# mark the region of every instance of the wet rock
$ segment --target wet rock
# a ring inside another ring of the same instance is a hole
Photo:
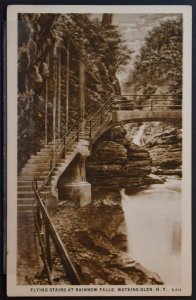
[[[122,145],[112,141],[101,141],[97,146],[95,150],[93,151],[93,155],[87,160],[92,163],[99,159],[101,163],[112,163],[114,162],[118,164],[118,163],[122,163],[126,162],[127,156],[127,152],[126,148]]]
[[[182,163],[182,132],[180,128],[173,125],[168,125],[169,128],[162,131],[160,126],[157,126],[157,133],[147,138],[145,146],[148,150],[152,158],[152,164],[155,168],[155,173],[162,175],[171,175],[175,174],[181,176],[181,172],[180,170]]]
[[[120,193],[99,191],[93,187],[93,199],[92,203],[84,207],[79,208],[72,213],[68,207],[64,207],[53,217],[53,221],[73,262],[81,277],[84,284],[98,284],[102,285],[107,284],[117,285],[134,284],[162,284],[161,280],[157,280],[157,275],[146,270],[134,260],[126,254],[127,248],[127,241],[126,228],[124,220],[124,216],[120,202]],[[60,219],[60,224],[56,221]]]
[[[160,184],[165,182],[165,179],[162,177],[160,177],[154,174],[150,174],[146,179],[145,181],[148,185],[153,184]],[[155,167],[153,170],[153,173],[156,173],[157,169]]]
[[[152,161],[149,154],[145,149],[134,144],[129,141],[126,136],[127,132],[124,128],[120,126],[116,126],[111,130],[104,135],[96,144],[92,152],[92,154],[87,160],[87,180],[95,186],[98,186],[105,190],[112,191],[118,190],[121,188],[133,189],[137,186],[142,185],[147,177],[151,172],[151,165]]]
[[[171,174],[181,175],[179,169],[181,168],[182,160],[182,126],[181,122],[170,123],[160,122],[153,122],[151,123],[143,123],[142,126],[144,126],[142,136],[140,142],[144,149],[146,149],[150,155],[152,159],[152,171],[154,174],[167,175],[173,175]],[[138,123],[133,123],[125,125],[125,129],[127,130],[127,135],[132,142],[135,135],[138,131]]]

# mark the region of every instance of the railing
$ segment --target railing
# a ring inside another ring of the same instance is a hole
[[[163,94],[165,95],[130,95],[114,96],[113,99],[113,110],[144,110],[159,110],[157,109],[171,110],[175,109],[177,110],[182,109],[182,95],[167,95]]]
[[[93,134],[93,129],[97,127],[99,124],[99,126],[103,124],[104,122],[104,118],[108,113],[109,111],[110,113],[112,112],[113,100],[112,101],[113,96],[111,97],[110,97],[96,113],[90,118],[89,123],[89,130],[90,128],[89,135],[89,139],[91,139]]]
[[[97,127],[103,126],[105,116],[106,116],[114,110],[161,110],[171,110],[175,109],[178,110],[182,109],[182,95],[126,95],[114,95],[109,98],[97,112],[93,115],[89,121],[89,139],[91,140]]]
[[[68,271],[71,280],[73,284],[81,284],[81,280],[67,253],[61,240],[51,222],[49,215],[39,194],[41,191],[47,184],[55,167],[62,155],[66,153],[67,148],[72,145],[76,141],[78,141],[84,121],[87,121],[89,125],[88,130],[89,140],[93,139],[97,129],[101,131],[106,124],[106,120],[111,116],[112,110],[120,109],[121,110],[148,110],[165,109],[169,110],[174,109],[182,109],[182,96],[164,95],[112,95],[102,106],[89,120],[80,119],[66,132],[54,147],[53,153],[45,166],[49,170],[48,174],[39,187],[38,184],[38,179],[33,180],[33,188],[36,202],[35,217],[42,254],[42,257],[44,265],[44,270],[48,277],[50,285],[54,283],[51,276],[52,264],[50,244],[50,238],[52,241],[66,273]]]
[[[51,249],[51,243],[52,241],[57,255],[61,262],[64,270],[65,275],[67,275],[71,283],[74,285],[82,284],[82,281],[75,267],[71,261],[69,256],[64,246],[62,241],[55,228],[51,221],[50,217],[41,199],[39,194],[36,180],[34,180],[32,184],[34,192],[35,198],[35,221],[37,229],[42,255],[41,255],[44,266],[42,273],[46,274],[48,278],[50,286],[53,284],[52,273],[53,264],[52,260]]]
[[[66,131],[59,141],[54,147],[53,153],[50,158],[46,164],[44,169],[42,173],[40,173],[39,177],[43,174],[43,172],[49,168],[49,170],[48,174],[44,180],[41,184],[41,185],[38,189],[39,193],[41,191],[48,182],[50,179],[50,177],[60,158],[62,157],[63,153],[63,151],[65,155],[66,153],[67,148],[71,146],[74,142],[79,140],[79,136],[80,130],[83,120],[84,119],[80,119],[67,131]],[[37,178],[38,181],[40,179],[38,178]]]

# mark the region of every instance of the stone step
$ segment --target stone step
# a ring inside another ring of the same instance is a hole
[[[41,149],[54,149],[54,144],[46,144],[48,145],[43,145],[45,146]]]
[[[18,192],[30,192],[28,191],[33,192],[33,188],[32,185],[30,186],[18,186]],[[45,186],[45,189],[48,190],[50,189],[50,186]]]
[[[18,207],[22,205],[31,205],[31,207],[34,203],[34,199],[24,198],[22,199],[18,199],[17,201],[17,205]]]
[[[62,158],[58,160],[58,163],[65,163],[66,161],[66,159],[64,157],[62,160]]]
[[[17,187],[17,190],[20,191],[33,191],[32,185],[27,186],[23,185],[21,185]]]
[[[52,145],[53,146],[58,144],[59,140],[54,141],[56,142],[53,141],[48,143],[49,147],[50,146]]]
[[[17,213],[17,219],[27,219],[32,218],[30,219],[34,218],[34,211],[32,210],[28,210],[20,211],[20,209]]]
[[[42,161],[45,162],[49,161],[51,157],[49,156],[51,155],[44,155],[46,156],[41,155],[43,156],[32,155],[29,159],[27,163],[28,164],[34,162],[38,162]]]
[[[42,165],[46,165],[49,164],[49,159],[45,160],[46,159],[41,159],[37,158],[39,159],[33,159],[29,160],[27,167],[29,165],[33,165],[38,166],[42,164]]]
[[[66,150],[65,156],[71,155],[73,152],[67,151]]]
[[[55,166],[52,172],[53,175],[54,173],[54,175],[58,173],[60,168],[62,167],[60,166]]]
[[[54,183],[55,178],[56,180],[56,176],[51,176],[51,185],[55,184]]]
[[[71,161],[71,154],[67,154],[66,156],[65,154],[66,159],[66,163],[70,161]]]
[[[50,151],[39,151],[41,152],[37,152],[36,156],[42,157],[43,156],[49,157],[50,158],[54,152]],[[60,153],[60,149],[59,151],[55,151],[56,154]]]
[[[33,192],[27,191],[18,191],[17,195],[18,197],[18,199],[24,198],[33,199],[34,197],[34,192],[32,191]]]
[[[34,206],[33,203],[28,203],[30,204],[21,204],[17,205],[17,211],[33,211],[34,210]]]
[[[48,185],[44,186],[44,190],[43,188],[44,193],[46,190],[47,192],[51,190],[51,185]]]
[[[58,166],[58,168],[63,166],[66,162],[65,160],[62,164],[62,161],[61,163],[57,163],[56,166],[57,168]]]
[[[21,171],[21,172],[26,171],[34,171],[39,170],[40,172],[42,171],[50,168],[50,164],[48,163],[49,164],[45,163],[47,164],[41,164],[43,165],[37,164],[31,164],[24,167]]]
[[[50,171],[38,171],[40,170],[32,171],[30,172],[29,170],[29,172],[25,170],[26,171],[22,171],[21,174],[23,176],[27,176],[25,175],[29,176],[28,175],[34,176],[33,175],[36,177],[40,176],[38,175],[47,176],[49,172]]]
[[[20,177],[20,181],[32,181],[32,180],[34,176],[30,175],[31,174],[27,175],[21,175],[20,173],[19,179]]]
[[[45,147],[40,150],[40,152],[47,153],[53,153],[54,152],[54,148],[56,148],[52,146],[50,147],[45,148],[47,147]]]
[[[17,181],[17,185],[18,187],[21,186],[32,186],[32,180],[22,180],[22,182],[19,178]]]
[[[40,175],[47,176],[47,175],[50,171],[50,168],[42,169],[36,168],[38,169],[32,170],[30,170],[26,169],[22,171],[21,172],[20,174],[21,176],[28,175],[26,176],[30,175],[34,175],[36,177]]]
[[[39,167],[41,169],[49,168],[50,166],[50,165],[49,161],[45,163],[43,162],[38,162],[34,163],[36,162],[31,162],[28,164],[24,166],[22,170],[29,169],[34,169]]]
[[[22,170],[33,169],[34,169],[34,170],[38,168],[43,169],[44,169],[50,166],[49,161],[43,162],[45,161],[33,161],[31,162],[21,170],[22,173]]]
[[[44,199],[48,197],[46,196],[49,196],[51,192],[51,187],[48,189],[42,188],[44,189],[39,192],[39,193],[42,199],[43,197]]]
[[[31,183],[34,178],[35,180],[35,176],[33,175],[28,174],[30,175],[21,175],[20,178],[21,181],[31,181]],[[44,180],[45,178],[45,176],[41,176],[40,175],[39,180]]]

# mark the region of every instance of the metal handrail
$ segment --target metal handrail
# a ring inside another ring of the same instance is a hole
[[[98,111],[93,115],[89,121],[90,122],[94,119],[97,114],[103,109],[103,107],[107,105],[115,95],[112,96],[102,105],[100,109],[98,109]]]
[[[39,187],[38,191],[40,192],[44,187],[47,183],[53,171],[56,166],[56,164],[61,156],[62,152],[66,150],[66,148],[70,143],[70,142],[74,137],[78,137],[78,135],[80,131],[80,127],[78,124],[78,128],[76,132],[72,135],[67,143],[63,145],[62,149],[61,149],[59,154],[56,158],[55,156],[55,162],[53,162],[54,156],[56,152],[54,152],[50,159],[51,167],[49,172],[47,176],[40,187]]]
[[[73,124],[73,126],[69,128],[61,138],[55,147],[54,152],[58,147],[59,145],[65,138],[74,128],[75,127],[82,121],[85,121],[83,120],[85,119],[81,118]]]
[[[98,122],[103,116],[110,108],[110,106],[105,110],[104,111],[96,120],[91,126],[90,129],[91,127],[91,129],[95,127],[95,126]]]
[[[36,209],[35,215],[37,222],[37,226],[39,237],[42,252],[42,256],[47,275],[49,279],[49,284],[53,284],[52,280],[51,279],[50,269],[49,265],[52,263],[51,260],[50,246],[49,237],[52,239],[54,246],[63,266],[65,273],[69,275],[69,280],[70,278],[71,283],[75,285],[82,284],[82,281],[78,273],[67,252],[62,241],[55,228],[51,221],[50,217],[41,199],[38,191],[36,187],[36,181],[32,181],[34,182],[32,184],[35,196],[37,211]],[[47,234],[45,233],[47,239],[48,237],[48,241],[47,245],[45,242],[45,247],[43,247],[43,240],[41,235],[42,227],[42,222],[44,222],[44,225],[47,230]],[[40,217],[40,212],[41,210],[42,218],[40,218]]]
[[[62,154],[62,151],[66,151],[67,147],[77,138],[78,140],[81,127],[83,123],[80,121],[86,121],[81,118],[67,131],[65,133],[54,147],[54,151],[49,161],[50,165],[50,170],[48,174],[43,182],[39,188],[37,184],[37,178],[33,182],[33,189],[35,196],[38,211],[41,210],[41,211],[45,225],[48,231],[47,232],[51,237],[53,241],[54,245],[61,260],[63,267],[68,270],[72,280],[73,284],[81,284],[81,280],[65,249],[63,244],[51,221],[48,213],[42,201],[39,192],[44,188],[48,181],[58,161]],[[112,95],[102,106],[90,119],[91,120],[85,119],[90,122],[90,128],[89,137],[93,139],[92,133],[92,129],[101,121],[102,127],[106,125],[103,121],[103,117],[112,107],[114,103],[113,98],[117,96],[121,98],[127,96],[137,96],[139,97],[147,95]],[[182,105],[172,104],[174,105],[155,105],[153,108],[153,103],[155,102],[166,101],[171,102],[172,100],[176,101],[180,101],[183,99],[171,99],[167,100],[159,99],[153,98],[155,99],[148,99],[145,101],[150,101],[150,105],[143,105],[140,107],[150,107],[151,110],[160,107],[182,107]],[[50,275],[50,269],[46,259],[43,259],[44,264],[46,272],[48,276],[50,284],[52,284],[52,278]],[[44,256],[44,248],[42,244],[42,238],[43,237],[39,236],[40,244]],[[57,150],[63,141],[65,142],[62,147],[59,151],[57,158],[56,156]],[[174,95],[149,95],[153,97],[172,96],[176,96]],[[77,130],[69,137],[73,130],[77,125]],[[123,100],[116,100],[121,103],[127,102]],[[130,104],[137,104],[133,101],[129,101]],[[38,212],[36,218],[39,218],[39,214]],[[65,139],[69,136],[68,140]],[[39,227],[39,223],[37,226]]]
[[[165,101],[163,102],[167,101],[171,101],[169,102],[174,101],[182,101],[182,100],[181,98],[178,98],[174,99],[143,99],[140,101],[145,103],[147,101],[151,101],[149,100],[156,101]],[[126,103],[137,103],[133,100],[129,99],[119,99],[121,100],[117,99],[119,100],[114,100],[113,102],[114,104],[119,103],[123,103],[121,102]]]
[[[122,95],[114,95],[117,96],[123,97],[130,96],[135,96],[133,97],[141,96],[139,97],[144,96],[150,96],[155,97],[159,96],[164,97],[172,96],[173,97],[178,96],[182,96],[182,94],[173,95],[175,94],[171,95],[173,94],[156,94],[158,95],[154,94],[124,94]]]
[[[81,118],[79,120],[74,123],[72,127],[67,130],[63,135],[59,141],[55,146],[53,150],[53,154],[51,155],[49,159],[46,163],[43,168],[43,171],[40,173],[39,178],[42,175],[47,168],[48,167],[51,165],[51,159],[52,161],[55,154],[58,151],[56,151],[58,147],[65,138],[74,128],[75,127],[79,124],[78,123],[84,120],[85,119]]]
[[[168,100],[161,99],[157,99],[155,98],[158,97],[172,97],[170,96],[175,97],[175,95],[160,95],[162,94],[156,95],[147,95],[143,94],[137,95],[133,95],[129,94],[131,95],[113,95],[110,97],[108,99],[96,112],[88,121],[90,124],[90,131],[89,136],[91,139],[92,135],[92,130],[103,117],[105,114],[112,106],[114,104],[126,103],[131,105],[133,104],[137,104],[132,100],[122,99],[122,96],[123,97],[130,96],[139,97],[143,97],[147,96],[154,97],[155,99],[150,99],[142,100],[142,102],[150,101],[149,105],[142,105],[141,108],[150,107],[151,111],[153,109],[153,103],[164,101],[166,101],[171,102],[172,100],[176,101],[180,101],[183,100],[178,98],[176,99],[166,99]],[[53,163],[53,160],[56,155],[58,147],[72,131],[77,126],[78,129],[70,139],[67,144],[65,143],[59,151],[60,151],[60,153],[57,158],[59,158],[61,154],[65,149],[65,147],[69,145],[71,140],[79,133],[79,123],[85,119],[81,118],[67,131],[66,131],[59,141],[55,146],[53,153],[46,165],[46,166],[51,165],[49,173],[45,180],[43,182],[39,190],[41,190],[48,181],[49,178],[55,166],[58,159],[55,160],[55,163]],[[175,104],[171,105],[167,104],[169,105],[158,105],[154,106],[154,108],[162,107],[166,107],[170,108],[173,107],[179,108],[183,106]],[[116,97],[120,97],[121,99],[122,100],[114,100],[112,99]],[[177,95],[179,97],[183,95]],[[41,174],[45,171],[44,169]],[[96,119],[97,115],[99,117]],[[95,120],[94,124],[92,122]]]
[[[162,97],[162,95],[152,95],[148,95],[150,98],[146,99],[143,99],[143,97],[147,96],[147,95],[123,95],[122,94],[121,99],[113,100],[113,102],[114,108],[118,108],[118,106],[119,104],[122,111],[124,105],[126,106],[126,108],[132,105],[133,107],[130,108],[132,109],[140,107],[142,110],[142,108],[146,108],[149,107],[151,111],[152,110],[159,107],[176,108],[181,108],[182,106],[181,101],[182,103],[182,97],[181,99],[180,95],[177,95],[178,98],[175,98],[175,95],[163,95],[164,96],[168,98],[162,99],[157,99],[157,97]],[[137,100],[141,101],[138,104],[137,101],[125,98],[125,99],[122,98],[127,96],[141,98]],[[180,104],[171,103],[174,101]],[[172,97],[170,96],[174,97],[172,99],[167,97]],[[160,103],[163,102],[163,104]]]

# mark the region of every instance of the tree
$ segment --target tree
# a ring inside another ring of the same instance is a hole
[[[162,23],[151,31],[146,38],[144,46],[142,48],[135,64],[135,68],[132,74],[131,73],[126,84],[127,86],[131,86],[136,92],[149,93],[153,94],[157,91],[178,95],[182,95],[182,41],[183,37],[182,28],[182,18],[175,20],[169,20]]]
[[[32,153],[40,149],[44,138],[44,101],[45,89],[44,78],[42,74],[43,63],[46,62],[48,56],[49,63],[48,86],[48,140],[53,139],[53,130],[52,126],[53,116],[52,112],[54,93],[54,53],[53,48],[56,35],[62,40],[61,69],[62,86],[61,91],[61,129],[65,132],[66,116],[65,112],[66,90],[66,48],[69,40],[69,97],[70,101],[69,110],[69,128],[79,119],[79,63],[81,56],[85,64],[86,76],[85,103],[86,109],[86,115],[94,113],[99,109],[112,93],[119,93],[119,86],[115,75],[119,68],[126,64],[129,57],[129,52],[117,28],[111,24],[103,25],[101,21],[97,19],[93,19],[89,14],[19,14],[18,68],[18,157],[20,157],[20,164],[18,170],[22,167]]]
[[[102,20],[102,25],[104,26],[111,25],[112,24],[113,14],[109,14],[105,13],[104,15],[103,13]]]

